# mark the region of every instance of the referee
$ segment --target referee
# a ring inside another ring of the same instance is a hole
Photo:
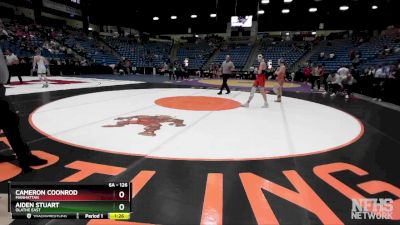
[[[218,95],[221,95],[224,88],[226,88],[227,92],[226,94],[229,94],[230,92],[230,91],[229,87],[227,83],[228,79],[231,77],[233,70],[234,72],[235,67],[232,61],[231,62],[231,57],[228,55],[227,54],[225,61],[222,63],[221,68],[223,76],[223,82],[220,88],[220,93],[219,91]]]

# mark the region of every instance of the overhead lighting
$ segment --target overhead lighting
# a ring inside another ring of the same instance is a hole
[[[347,5],[343,6],[339,6],[341,7],[339,8],[341,11],[345,11],[349,9],[349,6],[345,6]]]
[[[315,30],[313,33],[312,31],[312,35],[316,35],[316,34]]]
[[[284,0],[284,3],[290,3],[294,0]]]
[[[171,16],[172,21],[173,20],[177,19],[177,16],[173,15],[174,16]]]
[[[317,8],[309,8],[309,12],[314,13],[312,12],[317,12]]]
[[[287,31],[286,36],[289,36],[291,34],[288,32]]]
[[[378,6],[377,5],[373,5],[372,8],[372,9],[376,10],[374,9],[378,9]]]
[[[88,30],[91,31],[94,29],[91,27],[89,27]]]
[[[263,10],[259,10],[258,13],[260,15],[264,14],[266,12]]]
[[[159,17],[153,17],[154,22],[155,21],[159,20]]]
[[[197,18],[197,15],[191,15],[191,18]]]
[[[212,14],[210,14],[211,19],[212,18],[214,18],[218,15],[214,13]]]
[[[199,35],[196,34],[195,37],[198,38],[199,38]]]
[[[262,0],[261,3],[264,4],[269,4],[271,2],[268,0]]]
[[[290,12],[290,10],[288,9],[283,9],[282,12],[284,14],[286,14]]]

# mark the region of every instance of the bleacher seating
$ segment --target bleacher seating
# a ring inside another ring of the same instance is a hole
[[[389,65],[394,64],[400,60],[400,52],[396,52],[398,53],[391,54],[385,57],[381,58],[375,58],[365,62],[360,65],[360,68],[364,69],[368,67],[380,65]]]
[[[228,46],[224,46],[226,47],[220,50],[222,51],[217,52],[215,57],[213,61],[214,64],[219,64],[220,66],[225,59],[226,55],[230,55],[232,60],[232,61],[237,69],[243,69],[250,55],[252,48],[251,46],[247,45],[230,45]]]
[[[350,50],[353,46],[350,40],[347,39],[343,40],[336,40],[328,42],[329,41],[323,41],[319,44],[324,46],[320,52],[318,52],[311,56],[310,61],[316,64],[324,64],[325,66],[325,70],[328,72],[336,71],[339,68],[344,65],[350,65],[351,63],[349,56],[349,52]],[[336,54],[334,59],[319,59],[320,53],[324,52],[326,56],[332,53]]]
[[[98,45],[94,39],[83,36],[82,35],[78,37],[74,35],[70,35],[65,41],[65,44],[69,47],[75,50],[75,51],[83,53],[85,57],[94,60],[96,64],[107,65],[113,64],[117,64],[119,60],[117,57],[110,52],[106,52]]]
[[[10,49],[15,54],[21,58],[27,57],[31,57],[35,55],[35,49],[40,49],[43,56],[50,60],[53,59],[65,59],[66,55],[62,52],[54,52],[50,49],[44,47],[45,40],[43,38],[46,34],[46,30],[49,30],[51,28],[43,27],[39,28],[31,26],[29,29],[34,29],[27,32],[25,32],[25,26],[21,25],[17,25],[5,23],[5,28],[13,32],[13,38],[8,39],[0,41],[0,47],[3,49]]]
[[[400,47],[400,43],[395,43],[393,38],[389,37],[380,36],[371,39],[370,41],[364,43],[357,47],[352,44],[350,40],[336,40],[331,42],[331,46],[327,45],[326,41],[320,43],[320,45],[324,45],[320,52],[316,53],[310,58],[311,62],[318,64],[325,64],[326,71],[331,72],[336,71],[340,67],[344,65],[351,65],[352,63],[350,60],[349,54],[350,50],[352,50],[361,53],[361,63],[360,67],[363,68],[375,65],[386,64],[391,64],[395,62],[400,59],[400,53],[390,54],[384,57],[380,57],[379,54],[383,51],[383,47],[386,46],[391,49],[394,49]],[[334,52],[336,56],[333,60],[327,59],[322,60],[318,58],[321,51],[328,55],[333,52]]]
[[[272,60],[272,64],[273,68],[279,67],[278,66],[278,60],[280,59],[284,59],[286,64],[286,68],[290,68],[307,52],[303,49],[296,47],[293,46],[294,42],[280,42],[270,45],[262,45],[259,50],[259,53],[263,54],[266,61]],[[257,61],[256,63],[255,61],[253,65],[257,65]]]
[[[27,57],[32,58],[36,49],[40,49],[43,56],[50,60],[55,59],[63,60],[69,57],[73,58],[73,54],[67,52],[65,46],[73,49],[88,59],[92,59],[96,64],[107,65],[119,63],[119,56],[114,55],[102,42],[87,36],[81,32],[73,29],[64,30],[26,23],[24,24],[4,18],[5,29],[10,33],[7,38],[3,38],[0,42],[1,49],[11,49],[18,57],[23,58]],[[323,41],[319,42],[318,51],[310,57],[310,61],[317,64],[325,64],[326,72],[332,72],[344,65],[351,65],[349,54],[351,50],[361,55],[360,69],[378,65],[387,65],[394,64],[400,60],[400,44],[397,30],[391,35],[385,34],[372,38],[358,46],[354,45],[350,39]],[[204,67],[216,48],[220,48],[213,57],[212,64],[221,64],[225,59],[225,55],[230,55],[237,69],[243,69],[249,59],[252,47],[246,44],[225,43],[221,40],[217,40],[217,45],[210,40],[181,44],[177,50],[177,60],[181,63],[185,58],[189,58],[189,69],[198,69]],[[151,42],[143,44],[123,38],[115,38],[109,37],[103,40],[121,56],[130,60],[135,67],[156,67],[161,68],[165,62],[168,62],[172,46],[171,42]],[[284,41],[275,43],[263,41],[258,52],[264,54],[266,60],[272,60],[273,67],[277,67],[278,59],[283,58],[290,70],[295,63],[303,57],[306,52],[303,48],[295,47],[304,42]],[[320,52],[324,52],[327,57],[323,59],[319,58]],[[329,59],[329,53],[335,53],[335,59]],[[390,51],[384,54],[384,48],[390,49]],[[74,63],[81,59],[74,59]]]
[[[383,50],[384,52],[384,46],[390,49],[395,50],[396,48],[400,48],[400,43],[396,43],[393,37],[379,36],[381,37],[374,38],[370,41],[363,44],[356,49],[361,52],[362,56],[362,63],[359,67],[363,68],[375,65],[380,65],[393,64],[400,59],[400,52],[394,53],[389,54],[384,57],[380,55]]]
[[[186,43],[181,45],[177,52],[177,58],[179,62],[183,62],[184,59],[187,58],[189,59],[189,69],[200,69],[205,64],[212,53],[214,48],[210,46],[207,42],[201,42],[199,43]]]
[[[140,44],[131,42],[132,41],[118,39],[109,37],[105,39],[105,42],[115,50],[123,57],[130,60],[136,67],[162,67],[164,63],[168,60],[172,45],[171,43],[161,42],[152,42],[144,44]]]

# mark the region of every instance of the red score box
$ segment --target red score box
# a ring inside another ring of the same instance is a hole
[[[119,187],[110,187],[103,185],[59,185],[31,185],[33,184],[25,185],[15,185],[11,184],[9,191],[11,201],[130,201],[131,186]]]

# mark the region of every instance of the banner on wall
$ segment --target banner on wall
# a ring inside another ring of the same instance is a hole
[[[81,10],[73,7],[62,4],[48,0],[43,0],[43,5],[44,7],[59,11],[73,15],[82,16]]]

